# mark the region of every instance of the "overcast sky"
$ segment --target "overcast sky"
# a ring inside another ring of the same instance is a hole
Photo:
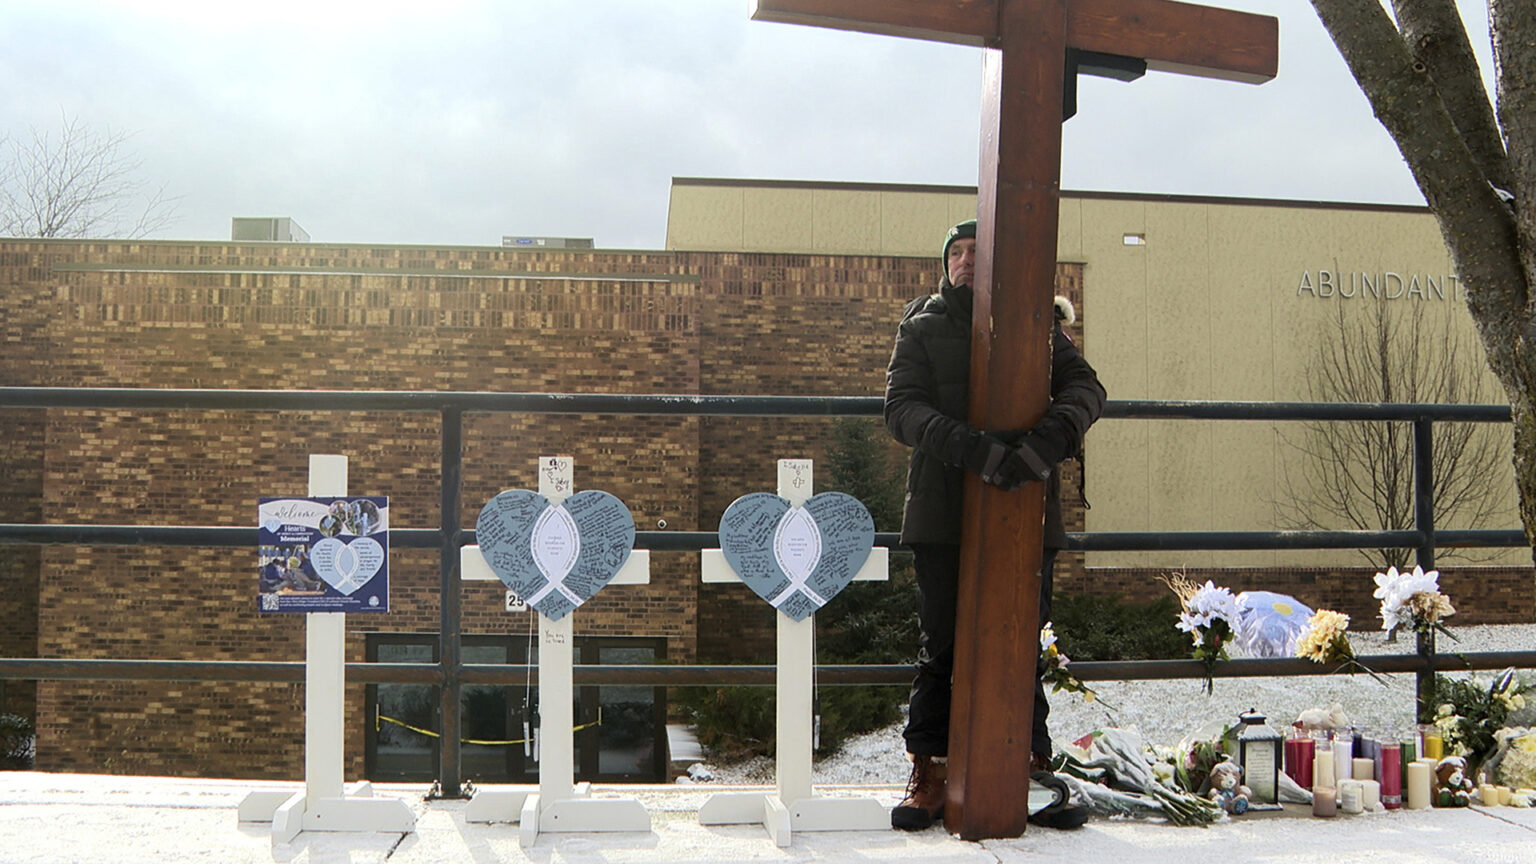
[[[129,132],[142,177],[179,199],[173,221],[156,237],[227,240],[231,216],[291,216],[318,241],[498,245],[504,233],[593,237],[601,248],[660,248],[664,242],[668,187],[673,176],[974,185],[977,181],[981,49],[749,20],[749,0],[265,0],[261,4],[210,0],[5,0],[0,7],[0,135],[58,128],[61,112],[99,129]],[[1280,77],[1258,86],[1153,73],[1131,84],[1084,77],[1077,116],[1064,125],[1062,186],[1071,189],[1422,204],[1412,179],[1305,0],[1207,0],[1280,18]],[[1489,68],[1485,3],[1460,0],[1486,75]]]

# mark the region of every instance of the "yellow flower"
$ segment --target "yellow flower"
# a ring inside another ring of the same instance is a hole
[[[1347,640],[1347,630],[1350,620],[1348,615],[1325,609],[1316,611],[1308,621],[1296,650],[1297,655],[1319,663],[1346,660],[1353,655]]]

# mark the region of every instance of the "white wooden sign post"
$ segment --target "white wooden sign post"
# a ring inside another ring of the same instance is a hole
[[[521,846],[533,845],[540,833],[559,833],[651,831],[650,816],[640,803],[632,799],[589,797],[590,783],[574,784],[574,747],[573,684],[574,612],[554,621],[536,612],[539,636],[539,727],[536,731],[539,784],[480,788],[466,806],[465,819],[469,822],[519,822]],[[573,493],[573,461],[568,457],[540,457],[539,493],[557,506]],[[649,550],[633,550],[622,568],[609,584],[649,584]],[[461,548],[461,579],[499,581],[476,545]],[[518,598],[508,597],[508,610],[520,607]]]
[[[814,614],[798,622],[783,614],[777,614],[776,747],[776,789],[770,793],[747,792],[717,793],[705,801],[698,814],[701,825],[762,823],[778,847],[790,845],[792,831],[888,830],[890,813],[873,798],[820,798],[812,785],[814,666]],[[788,500],[793,508],[803,506],[814,492],[812,460],[778,460],[778,495]],[[739,581],[720,549],[702,551],[702,580],[709,583]],[[887,579],[888,549],[875,546],[854,580],[883,580]]]
[[[371,784],[364,780],[344,789],[345,673],[345,612],[312,612],[306,614],[305,741],[305,791],[298,793],[279,791],[251,791],[238,807],[239,822],[271,822],[273,840],[288,843],[302,831],[391,832],[413,832],[417,817],[402,799],[373,798]],[[347,457],[339,455],[310,455],[308,496],[346,496],[348,482]]]

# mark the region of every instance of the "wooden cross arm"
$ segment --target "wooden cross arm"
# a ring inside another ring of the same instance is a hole
[[[1146,60],[1149,69],[1254,83],[1266,82],[1278,73],[1278,20],[1274,17],[1167,0],[1066,0],[1067,47]],[[999,4],[1026,0],[755,0],[753,19],[816,26],[976,46],[991,46],[997,42]]]
[[[996,29],[997,0],[754,0],[753,20],[797,24],[983,47]]]
[[[1145,59],[1150,70],[1260,84],[1276,77],[1278,66],[1278,19],[1269,16],[1166,0],[1069,0],[1067,23],[1067,43],[1070,48]]]

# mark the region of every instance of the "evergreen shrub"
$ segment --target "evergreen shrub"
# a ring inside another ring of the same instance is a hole
[[[1058,648],[1073,661],[1108,660],[1187,659],[1190,649],[1189,636],[1174,627],[1180,607],[1177,599],[1170,594],[1145,603],[1124,601],[1120,596],[1076,595],[1057,594],[1052,603],[1053,630],[1058,638]]]

